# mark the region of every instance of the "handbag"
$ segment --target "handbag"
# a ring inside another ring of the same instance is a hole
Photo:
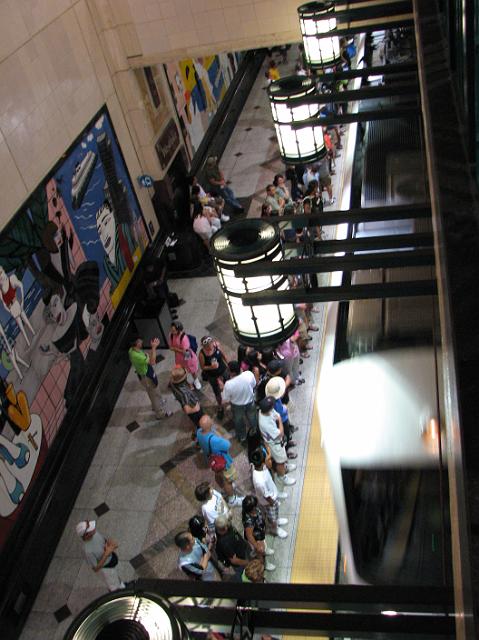
[[[211,434],[208,440],[208,463],[210,467],[215,473],[223,471],[226,467],[226,460],[222,454],[213,454],[211,451],[211,439],[214,434]]]
[[[106,563],[104,566],[104,568],[113,568],[117,566],[119,561],[118,556],[114,551],[111,553],[111,557],[110,560],[107,565]]]

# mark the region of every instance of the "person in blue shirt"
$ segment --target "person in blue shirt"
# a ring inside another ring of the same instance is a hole
[[[199,421],[199,427],[197,431],[197,441],[207,460],[210,455],[222,455],[226,462],[226,466],[224,470],[215,472],[215,479],[220,488],[225,491],[227,504],[231,507],[241,506],[243,498],[235,494],[234,482],[236,475],[232,458],[229,452],[231,444],[230,441],[218,435],[215,430],[212,419],[207,415],[203,415]]]

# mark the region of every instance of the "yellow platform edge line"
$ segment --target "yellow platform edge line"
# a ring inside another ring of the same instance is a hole
[[[308,444],[308,449],[299,516],[290,582],[305,584],[331,584],[335,581],[338,541],[338,526],[327,470],[325,457],[321,445],[321,430],[316,395],[320,380],[321,357],[318,363],[317,383],[314,391],[312,420]],[[284,635],[283,640],[306,640],[305,636]]]

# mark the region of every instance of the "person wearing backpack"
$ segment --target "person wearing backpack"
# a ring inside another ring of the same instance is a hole
[[[196,338],[185,333],[182,323],[178,321],[173,321],[171,325],[168,342],[170,350],[174,352],[175,356],[175,363],[176,367],[183,367],[193,378],[193,383],[196,389],[200,390],[202,386],[198,375],[199,369],[199,365],[198,358],[196,354],[197,349]]]

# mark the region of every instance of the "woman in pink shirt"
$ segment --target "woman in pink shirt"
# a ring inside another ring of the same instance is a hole
[[[290,376],[295,384],[301,384],[305,381],[300,376],[299,365],[300,355],[300,351],[297,343],[300,337],[299,329],[293,335],[278,346],[276,350],[283,358],[288,370]]]
[[[199,365],[197,356],[191,348],[188,336],[184,331],[183,326],[181,322],[176,321],[171,324],[170,334],[168,342],[170,350],[174,351],[175,357],[175,365],[183,368],[192,375],[194,383],[195,389],[201,389],[201,383],[198,376]]]

